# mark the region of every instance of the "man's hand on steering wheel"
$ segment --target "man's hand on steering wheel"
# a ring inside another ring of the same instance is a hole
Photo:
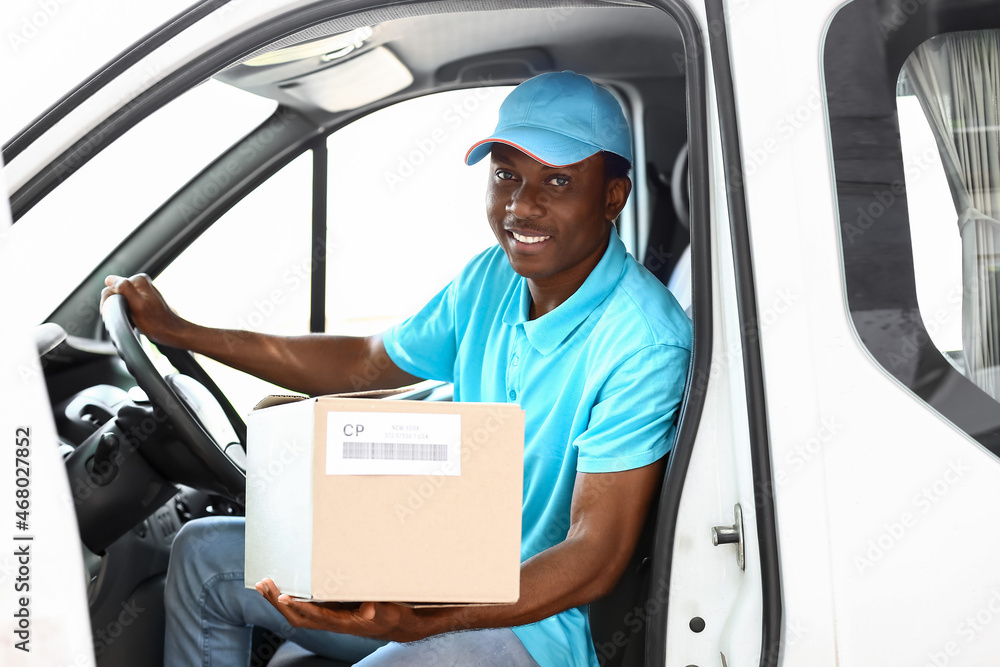
[[[154,341],[167,345],[177,345],[184,327],[193,325],[172,312],[147,275],[141,274],[128,279],[110,275],[106,280],[107,287],[102,291],[101,312],[112,342],[129,372],[152,404],[163,410],[183,445],[178,449],[167,445],[146,448],[145,455],[167,479],[224,495],[241,502],[245,491],[245,472],[227,453],[228,447],[239,444],[239,438],[229,422],[224,410],[209,390],[193,379],[179,374],[161,375],[140,342],[136,326]]]
[[[176,347],[183,347],[179,343],[178,336],[185,326],[191,324],[171,310],[161,293],[153,286],[148,274],[140,273],[129,278],[113,275],[106,276],[105,287],[101,294],[101,306],[102,310],[107,298],[114,294],[121,294],[128,302],[132,321],[149,339],[155,342]]]

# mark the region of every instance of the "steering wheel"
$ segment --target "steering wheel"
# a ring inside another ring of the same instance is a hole
[[[148,448],[143,452],[152,465],[160,470],[168,479],[227,496],[241,503],[245,500],[246,474],[226,453],[224,446],[212,435],[220,432],[218,415],[225,412],[208,390],[198,383],[185,376],[161,376],[141,344],[136,330],[131,323],[128,302],[122,295],[110,295],[103,305],[102,316],[112,342],[129,372],[154,406],[164,411],[170,423],[179,436],[182,446],[165,450]]]

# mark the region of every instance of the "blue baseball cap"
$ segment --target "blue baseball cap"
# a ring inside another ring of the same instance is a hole
[[[603,151],[617,154],[632,163],[631,140],[629,128],[620,104],[609,91],[595,84],[588,78],[570,71],[544,73],[520,84],[509,94],[500,107],[498,125],[491,136],[473,145],[465,156],[466,165],[475,164],[488,155],[494,143],[503,143],[514,147],[545,165],[555,167],[574,164]]]

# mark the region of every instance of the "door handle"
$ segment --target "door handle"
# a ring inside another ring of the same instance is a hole
[[[745,571],[745,548],[743,522],[743,518],[741,505],[737,503],[734,508],[735,522],[733,526],[716,526],[712,528],[712,537],[713,545],[718,546],[724,544],[738,544],[738,549],[737,558],[740,569]]]

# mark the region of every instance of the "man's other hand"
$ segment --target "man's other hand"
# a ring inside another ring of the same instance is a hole
[[[174,341],[178,333],[186,322],[170,309],[160,292],[155,288],[147,274],[138,274],[129,278],[113,275],[106,276],[105,287],[101,294],[101,310],[108,297],[114,294],[120,294],[127,300],[134,324],[153,341],[170,345],[176,345]]]
[[[415,641],[438,633],[444,630],[435,627],[434,617],[438,615],[435,609],[415,609],[397,604],[365,602],[351,607],[297,600],[286,594],[281,594],[273,580],[267,578],[255,585],[256,590],[276,608],[293,627],[321,630],[400,642]]]

